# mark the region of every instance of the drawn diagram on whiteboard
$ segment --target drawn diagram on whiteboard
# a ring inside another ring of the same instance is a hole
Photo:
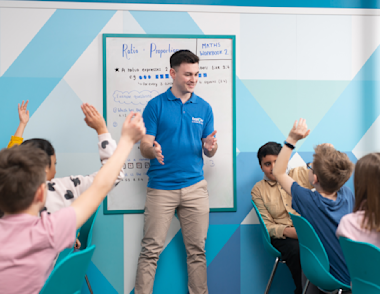
[[[130,91],[123,91],[116,90],[113,94],[114,101],[119,103],[122,104],[145,105],[147,104],[147,100],[149,100],[153,98],[159,94],[158,92],[154,90],[150,91],[149,90],[137,91],[136,90]]]

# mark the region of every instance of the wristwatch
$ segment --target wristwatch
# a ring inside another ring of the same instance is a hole
[[[285,145],[291,149],[293,149],[291,150],[295,149],[295,146],[291,144],[286,141],[284,141],[284,145]]]

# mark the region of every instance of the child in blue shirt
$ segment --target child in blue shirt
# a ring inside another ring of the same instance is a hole
[[[350,284],[350,277],[339,242],[335,235],[336,230],[342,217],[347,214],[352,212],[354,205],[354,196],[352,192],[349,188],[343,186],[351,176],[354,166],[346,154],[338,151],[330,144],[323,144],[315,147],[315,153],[313,156],[313,163],[308,163],[309,173],[309,180],[315,189],[315,191],[310,190],[302,187],[290,177],[286,173],[286,168],[293,149],[298,141],[306,137],[311,132],[307,128],[306,122],[302,117],[297,125],[296,121],[288,136],[276,162],[273,172],[276,179],[285,190],[292,195],[292,207],[302,216],[309,221],[315,230],[324,246],[330,262],[330,273],[338,280],[348,285]]]

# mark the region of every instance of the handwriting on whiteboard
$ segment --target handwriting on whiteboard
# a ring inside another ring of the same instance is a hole
[[[151,99],[159,94],[158,92],[154,90],[150,91],[148,90],[138,91],[134,90],[130,91],[123,91],[115,90],[113,94],[114,101],[122,104],[145,105],[147,104],[147,99]]]

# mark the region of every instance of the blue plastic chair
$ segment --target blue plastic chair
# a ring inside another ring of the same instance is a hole
[[[100,207],[98,207],[97,211],[92,215],[80,229],[80,233],[78,238],[81,243],[81,250],[86,248],[91,245],[92,245],[92,241],[93,229],[96,218],[99,211]]]
[[[274,275],[278,266],[279,262],[284,263],[286,262],[282,260],[281,259],[281,253],[271,244],[271,240],[268,232],[260,213],[253,200],[251,200],[252,203],[255,210],[260,223],[261,233],[264,246],[267,252],[275,258],[275,262],[265,291],[265,294],[269,293],[270,288],[274,277]]]
[[[350,240],[344,237],[340,237],[339,239],[345,258],[352,282],[352,294],[380,294],[380,278],[379,274],[380,254],[380,249],[372,244]]]
[[[323,245],[311,224],[303,217],[290,214],[292,220],[298,236],[300,251],[300,255],[301,265],[303,272],[307,278],[307,282],[303,291],[305,294],[310,282],[325,292],[330,292],[339,289],[339,294],[344,290],[350,290],[350,286],[338,281],[329,271],[330,266],[328,257]]]
[[[96,218],[100,208],[100,205],[97,210],[86,222],[80,229],[80,233],[78,238],[81,243],[81,247],[80,250],[85,250],[88,246],[92,245],[92,241],[93,229]],[[87,286],[91,294],[93,293],[88,277],[85,274],[85,280],[87,284]]]
[[[67,256],[54,268],[42,289],[40,294],[80,294],[84,277],[86,273],[87,269],[92,257],[95,248],[95,244],[86,249],[81,251],[75,252]]]
[[[78,233],[79,231],[79,236],[78,238],[81,243],[81,247],[80,250],[86,249],[88,246],[92,245],[92,241],[93,229],[96,218],[99,211],[100,207],[98,207],[97,211],[87,220],[77,232]],[[65,249],[60,253],[56,262],[56,266],[64,259],[70,254],[74,252],[74,247]],[[91,294],[93,293],[88,277],[85,274],[85,279],[89,290]]]

